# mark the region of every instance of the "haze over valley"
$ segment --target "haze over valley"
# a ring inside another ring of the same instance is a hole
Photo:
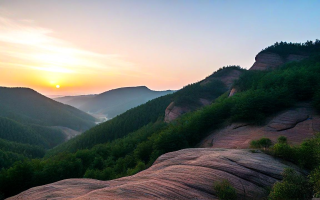
[[[262,199],[275,200],[294,199],[305,200],[320,198],[320,46],[319,2],[314,1],[244,1],[103,1],[99,0],[87,1],[72,0],[66,1],[49,1],[32,0],[18,1],[0,0],[0,199],[147,199],[184,199],[251,200]]]

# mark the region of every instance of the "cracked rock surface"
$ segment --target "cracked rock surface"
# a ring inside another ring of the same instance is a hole
[[[38,187],[32,188],[9,199],[115,199],[217,199],[216,193],[213,186],[215,182],[227,179],[236,190],[238,199],[266,199],[268,193],[267,189],[271,187],[275,182],[281,180],[283,169],[289,166],[298,169],[290,164],[286,164],[270,156],[260,152],[253,153],[249,150],[197,148],[199,149],[186,149],[165,154],[159,157],[150,168],[132,176],[109,181],[101,181],[90,179],[68,179]]]

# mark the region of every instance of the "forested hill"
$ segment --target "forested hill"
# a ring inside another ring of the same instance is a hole
[[[66,127],[80,131],[86,130],[94,126],[95,118],[77,109],[52,100],[38,93],[31,89],[25,88],[10,88],[0,87],[0,169],[12,166],[14,162],[24,160],[28,158],[40,158],[44,156],[46,150],[54,147],[66,141],[67,137],[66,133],[62,132],[59,128],[50,126]]]
[[[291,54],[299,55],[303,55],[307,56],[309,55],[313,55],[319,52],[320,52],[320,39],[319,41],[318,39],[313,42],[314,41],[308,41],[304,43],[278,42],[262,50],[260,53],[274,53],[278,54],[282,56],[287,56]]]
[[[157,98],[124,113],[87,131],[81,135],[49,151],[44,159],[31,159],[16,163],[11,167],[0,171],[0,192],[6,197],[11,196],[29,188],[69,178],[92,178],[105,180],[113,179],[134,174],[150,166],[160,155],[181,149],[194,147],[210,133],[232,123],[248,123],[256,125],[263,123],[268,118],[301,102],[310,102],[316,112],[320,112],[320,84],[318,80],[320,76],[320,55],[311,55],[299,62],[290,62],[269,70],[244,70],[232,87],[237,88],[238,92],[230,98],[226,92],[207,105],[183,115],[169,123],[163,123],[164,111],[168,104],[174,100],[175,95],[171,94]],[[302,159],[309,158],[314,162],[313,166],[320,167],[319,150],[315,151],[312,146],[303,146],[304,153],[297,156],[302,162],[303,166],[307,163]],[[283,150],[290,149],[287,144]],[[295,153],[289,154],[296,157]],[[294,147],[292,151],[297,151]],[[313,159],[315,156],[319,160]]]
[[[16,121],[21,123],[30,124],[35,124],[43,126],[61,126],[70,128],[75,130],[82,131],[86,130],[93,126],[94,126],[95,118],[77,109],[72,107],[55,101],[42,95],[31,89],[25,88],[12,88],[0,87],[0,116],[8,118]]]
[[[79,149],[83,149],[90,148],[98,144],[105,143],[125,136],[129,133],[137,130],[150,123],[160,122],[164,122],[166,108],[173,100],[184,105],[197,106],[199,98],[205,98],[212,101],[228,90],[227,84],[225,84],[229,79],[233,80],[235,79],[228,77],[233,71],[240,72],[236,77],[242,72],[246,71],[238,66],[228,66],[230,67],[225,67],[218,70],[206,78],[202,81],[189,85],[174,93],[159,97],[137,107],[133,108],[122,114],[87,131],[81,135],[49,151],[47,155],[54,155],[61,152],[74,152]],[[132,96],[146,93],[146,91],[153,92],[146,87],[129,88],[123,88],[109,91],[103,94],[114,101],[120,96],[124,97],[127,96]],[[226,78],[228,79],[221,79],[221,77]]]

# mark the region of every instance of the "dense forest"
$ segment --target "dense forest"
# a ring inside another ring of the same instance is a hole
[[[173,94],[173,100],[176,106],[187,106],[193,110],[199,107],[201,103],[200,103],[199,99],[201,98],[206,99],[212,101],[226,92],[228,88],[220,79],[227,76],[234,70],[242,71],[246,71],[238,66],[228,66],[219,69],[211,75],[204,80],[196,83],[190,84],[186,86],[182,89]]]
[[[16,121],[22,123],[35,124],[43,126],[62,126],[70,128],[75,130],[82,131],[86,130],[93,126],[94,126],[95,118],[85,113],[70,106],[59,103],[44,96],[38,93],[31,89],[25,88],[8,88],[0,87],[0,116],[8,118]]]
[[[314,41],[308,41],[304,43],[294,43],[280,42],[276,42],[275,44],[268,47],[262,50],[261,52],[265,52],[276,53],[284,57],[285,57],[291,54],[309,55],[313,55],[318,53],[319,51],[320,53],[320,39],[319,41],[318,39],[313,42]]]
[[[54,101],[28,88],[8,88],[0,87],[0,145],[0,169],[11,167],[14,162],[32,158],[40,158],[44,156],[45,151],[66,141],[66,136],[61,130],[50,126],[63,126],[76,129],[77,130],[86,130],[94,125],[95,118],[81,111]]]
[[[0,191],[5,198],[32,187],[68,178],[84,177],[108,180],[134,174],[150,166],[161,154],[194,146],[211,131],[231,122],[263,123],[267,117],[281,111],[302,101],[312,101],[316,109],[320,112],[320,83],[318,79],[320,75],[320,55],[313,55],[300,62],[294,62],[286,64],[273,71],[245,71],[233,86],[240,91],[230,98],[227,92],[223,94],[211,104],[195,111],[186,114],[169,124],[163,122],[164,109],[174,98],[173,94],[158,98],[131,110],[109,121],[95,127],[76,138],[49,151],[46,157],[42,159],[35,158],[16,162],[12,167],[2,169],[0,173]],[[292,154],[298,156],[290,157],[291,153],[285,154],[275,146],[275,155],[282,157],[297,163],[302,167],[312,168],[314,175],[310,179],[311,188],[316,192],[320,191],[318,179],[319,171],[318,153],[319,145],[318,139],[313,142],[307,142],[298,147],[306,154]],[[270,195],[282,195],[283,190],[279,191],[280,186],[275,185]],[[287,172],[289,176],[285,176],[284,183],[291,174]],[[309,151],[309,158],[300,155],[308,155]],[[313,43],[314,47],[319,43]],[[294,147],[284,147],[290,149]],[[315,145],[306,145],[311,143]]]

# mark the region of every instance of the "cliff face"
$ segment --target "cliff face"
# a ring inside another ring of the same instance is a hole
[[[190,109],[186,107],[182,107],[176,106],[175,107],[174,102],[171,102],[167,108],[166,107],[165,113],[165,117],[164,121],[168,123],[177,118],[183,114],[190,111],[192,109]]]
[[[214,80],[219,80],[229,89],[231,88],[234,81],[239,78],[240,74],[241,76],[242,71],[236,70],[230,70],[230,72],[223,76],[219,77],[212,77],[210,76],[200,82],[200,85],[203,86],[209,83]],[[165,117],[164,121],[168,123],[172,121],[180,116],[185,113],[192,111],[193,109],[187,106],[181,107],[182,106],[177,106],[172,102],[171,102],[165,111]],[[201,106],[199,107],[205,106],[211,104],[214,99],[209,99],[201,98],[200,97],[199,102]]]
[[[132,176],[109,181],[101,181],[89,179],[68,179],[50,184],[32,188],[8,199],[67,199],[161,199],[218,199],[213,186],[215,182],[227,179],[236,190],[238,199],[265,199],[268,194],[267,189],[271,187],[276,181],[283,179],[281,174],[286,167],[291,167],[297,170],[295,166],[281,162],[268,155],[259,152],[253,153],[248,150],[204,149],[186,149],[165,154],[158,158],[150,168]]]
[[[274,69],[279,66],[289,62],[296,61],[300,61],[308,57],[309,56],[304,55],[300,55],[290,54],[288,56],[282,57],[280,55],[273,53],[263,52],[265,53],[259,53],[255,58],[255,62],[251,68],[249,69],[252,70],[265,70]]]
[[[304,55],[290,54],[284,57],[283,57],[278,54],[274,53],[262,52],[263,53],[259,53],[255,58],[255,62],[249,70],[272,70],[276,68],[281,65],[285,64],[289,62],[298,61],[300,61],[309,57],[306,55]],[[229,97],[233,96],[237,91],[236,88],[232,88],[232,89],[229,94]]]

